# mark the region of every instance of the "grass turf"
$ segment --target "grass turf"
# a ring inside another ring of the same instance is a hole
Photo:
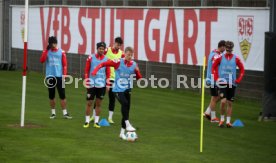
[[[117,101],[114,118],[116,124],[110,127],[104,127],[97,129],[91,127],[87,129],[83,128],[85,108],[85,89],[81,87],[76,89],[71,85],[67,86],[66,91],[69,112],[73,116],[73,120],[66,120],[62,118],[62,113],[59,105],[57,105],[57,119],[49,120],[50,111],[47,96],[47,90],[43,84],[43,75],[39,73],[29,72],[27,80],[26,113],[25,119],[26,124],[31,124],[39,126],[38,128],[20,128],[12,126],[20,123],[21,93],[22,80],[20,72],[12,72],[0,71],[0,162],[98,162],[194,162],[276,162],[276,125],[272,122],[258,122],[257,118],[261,105],[259,102],[238,99],[234,104],[234,108],[232,120],[239,118],[244,122],[245,128],[222,129],[204,119],[204,146],[203,153],[199,153],[200,106],[200,96],[198,93],[186,91],[172,91],[168,89],[134,89],[132,94],[131,121],[137,129],[139,140],[133,143],[123,141],[118,138],[120,127],[120,120],[121,116],[119,106]],[[102,106],[102,117],[107,117],[107,95]],[[206,101],[205,106],[207,106],[210,98],[207,91]]]

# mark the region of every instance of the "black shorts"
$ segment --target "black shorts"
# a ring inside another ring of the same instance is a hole
[[[211,85],[210,88],[210,92],[211,96],[218,96],[219,92],[219,88],[215,85]]]
[[[226,98],[228,100],[233,102],[234,101],[235,93],[236,86],[232,85],[233,86],[227,85],[221,85],[221,87],[219,89],[219,94],[221,98]]]
[[[97,99],[101,99],[102,100],[105,94],[106,90],[106,89],[105,87],[101,88],[98,88],[94,87],[92,88],[88,88],[87,91],[86,100],[93,100],[95,99],[95,95]]]
[[[61,100],[65,99],[65,88],[62,87],[62,77],[47,77],[46,80],[47,88],[48,86],[49,99],[53,100],[55,97],[55,92],[56,88],[57,88],[60,99],[63,99]]]

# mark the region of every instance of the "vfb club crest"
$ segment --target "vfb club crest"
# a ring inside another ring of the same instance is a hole
[[[251,47],[253,39],[253,31],[254,17],[252,16],[238,16],[238,34],[239,44],[242,55],[244,59],[245,60],[246,60],[249,54]]]

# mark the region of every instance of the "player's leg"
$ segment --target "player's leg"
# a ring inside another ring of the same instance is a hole
[[[211,120],[211,108],[210,107],[211,103],[211,99],[210,101],[210,102],[204,113],[204,117],[208,119],[209,120]],[[211,97],[212,99],[212,88],[210,88],[210,91]]]
[[[123,92],[118,92],[114,93],[115,96],[121,105],[121,112],[122,116],[121,123],[121,129],[119,137],[124,140],[126,139],[125,132],[126,128],[125,117],[126,104],[125,103],[127,102],[125,98],[125,96]]]
[[[47,83],[48,89],[48,94],[51,111],[51,114],[50,119],[54,119],[56,116],[55,105],[56,107],[55,98],[55,87],[51,87],[56,85],[56,80],[53,80],[56,78],[50,77],[46,79],[48,80],[47,81],[51,82],[52,83]],[[50,78],[52,79],[49,79]]]
[[[204,113],[204,117],[208,119],[209,120],[213,120],[211,119],[215,120],[216,116],[215,117],[215,112],[213,112],[213,117],[211,116],[212,111],[215,111],[216,104],[218,99],[219,99],[218,94],[218,90],[217,86],[211,85],[210,89],[210,93],[211,97],[210,102],[205,112]]]
[[[227,115],[226,126],[229,128],[233,127],[232,126],[231,122],[232,110],[232,105],[234,101],[235,91],[236,87],[234,86],[230,87],[228,87],[227,92]]]
[[[108,92],[109,98],[109,111],[108,122],[112,124],[114,123],[113,119],[113,115],[115,107],[115,95],[112,91],[112,87],[108,89],[110,90]],[[114,82],[114,81],[110,81],[112,85]]]
[[[229,129],[230,128],[232,127],[231,121],[232,109],[232,101],[228,100],[227,101],[227,110],[226,125]]]
[[[134,131],[136,130],[131,124],[129,121],[129,117],[130,101],[130,92],[131,91],[127,90],[125,92],[118,94],[118,98],[120,99],[119,102],[123,105],[122,108],[121,112],[122,110],[123,119],[125,123],[125,127],[127,131]]]
[[[95,128],[100,128],[99,122],[101,109],[101,102],[102,100],[98,98],[96,98],[95,103],[96,105],[95,110],[94,125]]]
[[[96,88],[89,88],[87,89],[86,100],[86,107],[85,118],[85,122],[83,126],[84,128],[88,128],[89,126],[91,113],[91,109],[93,104],[93,101],[95,97],[95,91],[94,89]]]
[[[219,121],[219,120],[216,116],[216,105],[220,98],[219,96],[212,96],[210,104],[211,112],[211,122],[216,123],[220,122]]]
[[[90,118],[90,122],[95,120],[96,112],[95,108],[96,110],[96,102],[95,100],[93,107],[93,113],[91,117]]]
[[[219,127],[224,127],[225,115],[225,109],[227,101],[226,96],[226,92],[227,88],[224,84],[219,90],[219,97],[221,98],[220,109],[220,114],[221,114],[220,118]]]
[[[57,84],[56,86],[59,94],[61,107],[62,109],[64,118],[69,119],[71,119],[72,118],[67,111],[67,107],[66,109],[67,104],[65,94],[65,88],[61,85],[63,85],[62,82],[62,78],[60,77],[61,78],[57,78]]]
[[[99,122],[101,109],[101,104],[105,94],[105,87],[103,88],[96,88],[96,106],[95,111],[96,111],[94,123],[94,127],[96,128],[100,128]]]
[[[126,91],[125,94],[126,99],[128,102],[127,107],[125,120],[126,126],[131,126],[130,122],[129,121],[129,116],[131,101],[131,92],[130,91]],[[135,128],[131,127],[134,128],[130,130],[135,130]]]

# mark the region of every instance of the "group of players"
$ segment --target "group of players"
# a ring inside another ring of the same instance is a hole
[[[218,123],[218,127],[224,127],[225,121],[225,111],[226,113],[226,128],[232,128],[231,118],[232,112],[232,103],[234,102],[235,92],[237,86],[241,81],[244,75],[244,66],[239,57],[231,52],[233,52],[234,43],[231,41],[227,41],[221,40],[218,44],[218,48],[214,50],[209,54],[208,61],[207,70],[206,83],[210,88],[211,98],[210,103],[208,107],[204,113],[204,116],[213,123]],[[216,105],[220,100],[220,119],[216,117]],[[240,69],[239,76],[237,79],[237,67]],[[226,109],[227,106],[227,111]]]
[[[99,122],[102,102],[105,93],[108,92],[109,98],[109,113],[108,122],[112,124],[114,123],[113,118],[112,119],[115,106],[115,97],[121,105],[122,120],[121,123],[121,129],[119,137],[126,140],[125,131],[134,131],[136,130],[129,121],[129,116],[131,97],[131,81],[129,81],[131,75],[135,75],[137,79],[143,78],[136,62],[132,60],[134,52],[133,47],[126,47],[123,53],[120,49],[123,43],[122,37],[116,37],[112,47],[106,47],[106,42],[100,42],[96,44],[98,53],[89,55],[86,61],[84,78],[85,77],[87,91],[86,98],[86,108],[84,128],[88,128],[91,121],[94,121],[94,128],[100,128]],[[66,105],[65,90],[62,86],[62,82],[67,74],[67,65],[66,54],[57,45],[57,39],[54,35],[48,38],[48,45],[46,50],[42,54],[40,60],[41,63],[46,62],[46,78],[50,102],[51,112],[50,120],[56,118],[55,105],[55,89],[57,88],[61,102],[61,106],[64,118],[69,119],[73,118],[67,113]],[[92,108],[93,106],[93,114],[91,117]]]
[[[100,128],[99,122],[102,102],[104,96],[107,91],[109,98],[109,111],[108,122],[113,124],[113,114],[115,106],[115,99],[117,99],[121,105],[122,120],[121,121],[121,129],[119,137],[126,140],[125,131],[134,131],[136,130],[129,121],[129,116],[131,97],[131,88],[129,79],[131,75],[135,75],[137,79],[143,78],[136,62],[132,60],[133,54],[134,52],[132,47],[126,47],[123,53],[120,49],[123,43],[122,38],[117,37],[111,47],[106,47],[106,42],[100,42],[96,44],[98,53],[89,55],[86,61],[85,72],[84,76],[87,82],[86,107],[84,129],[89,127],[90,122],[94,121],[94,128]],[[225,117],[225,111],[226,113],[226,127],[231,128],[232,103],[234,102],[235,90],[237,86],[241,81],[244,75],[244,66],[238,56],[232,53],[234,45],[233,42],[221,40],[218,44],[218,48],[212,51],[209,55],[206,80],[206,84],[210,86],[211,98],[210,104],[204,113],[204,116],[213,123],[219,123],[219,127],[224,127]],[[51,112],[50,120],[56,118],[55,105],[55,89],[57,88],[61,102],[61,106],[64,118],[68,119],[72,118],[67,111],[66,106],[65,88],[64,88],[62,83],[67,73],[67,61],[65,52],[58,48],[57,43],[57,39],[54,35],[48,38],[48,45],[46,50],[42,54],[40,60],[41,63],[46,62],[46,78],[50,102]],[[216,105],[220,100],[220,119],[216,117]],[[238,66],[240,70],[238,79],[236,77],[237,71],[236,66]],[[93,108],[93,114],[91,114]]]

